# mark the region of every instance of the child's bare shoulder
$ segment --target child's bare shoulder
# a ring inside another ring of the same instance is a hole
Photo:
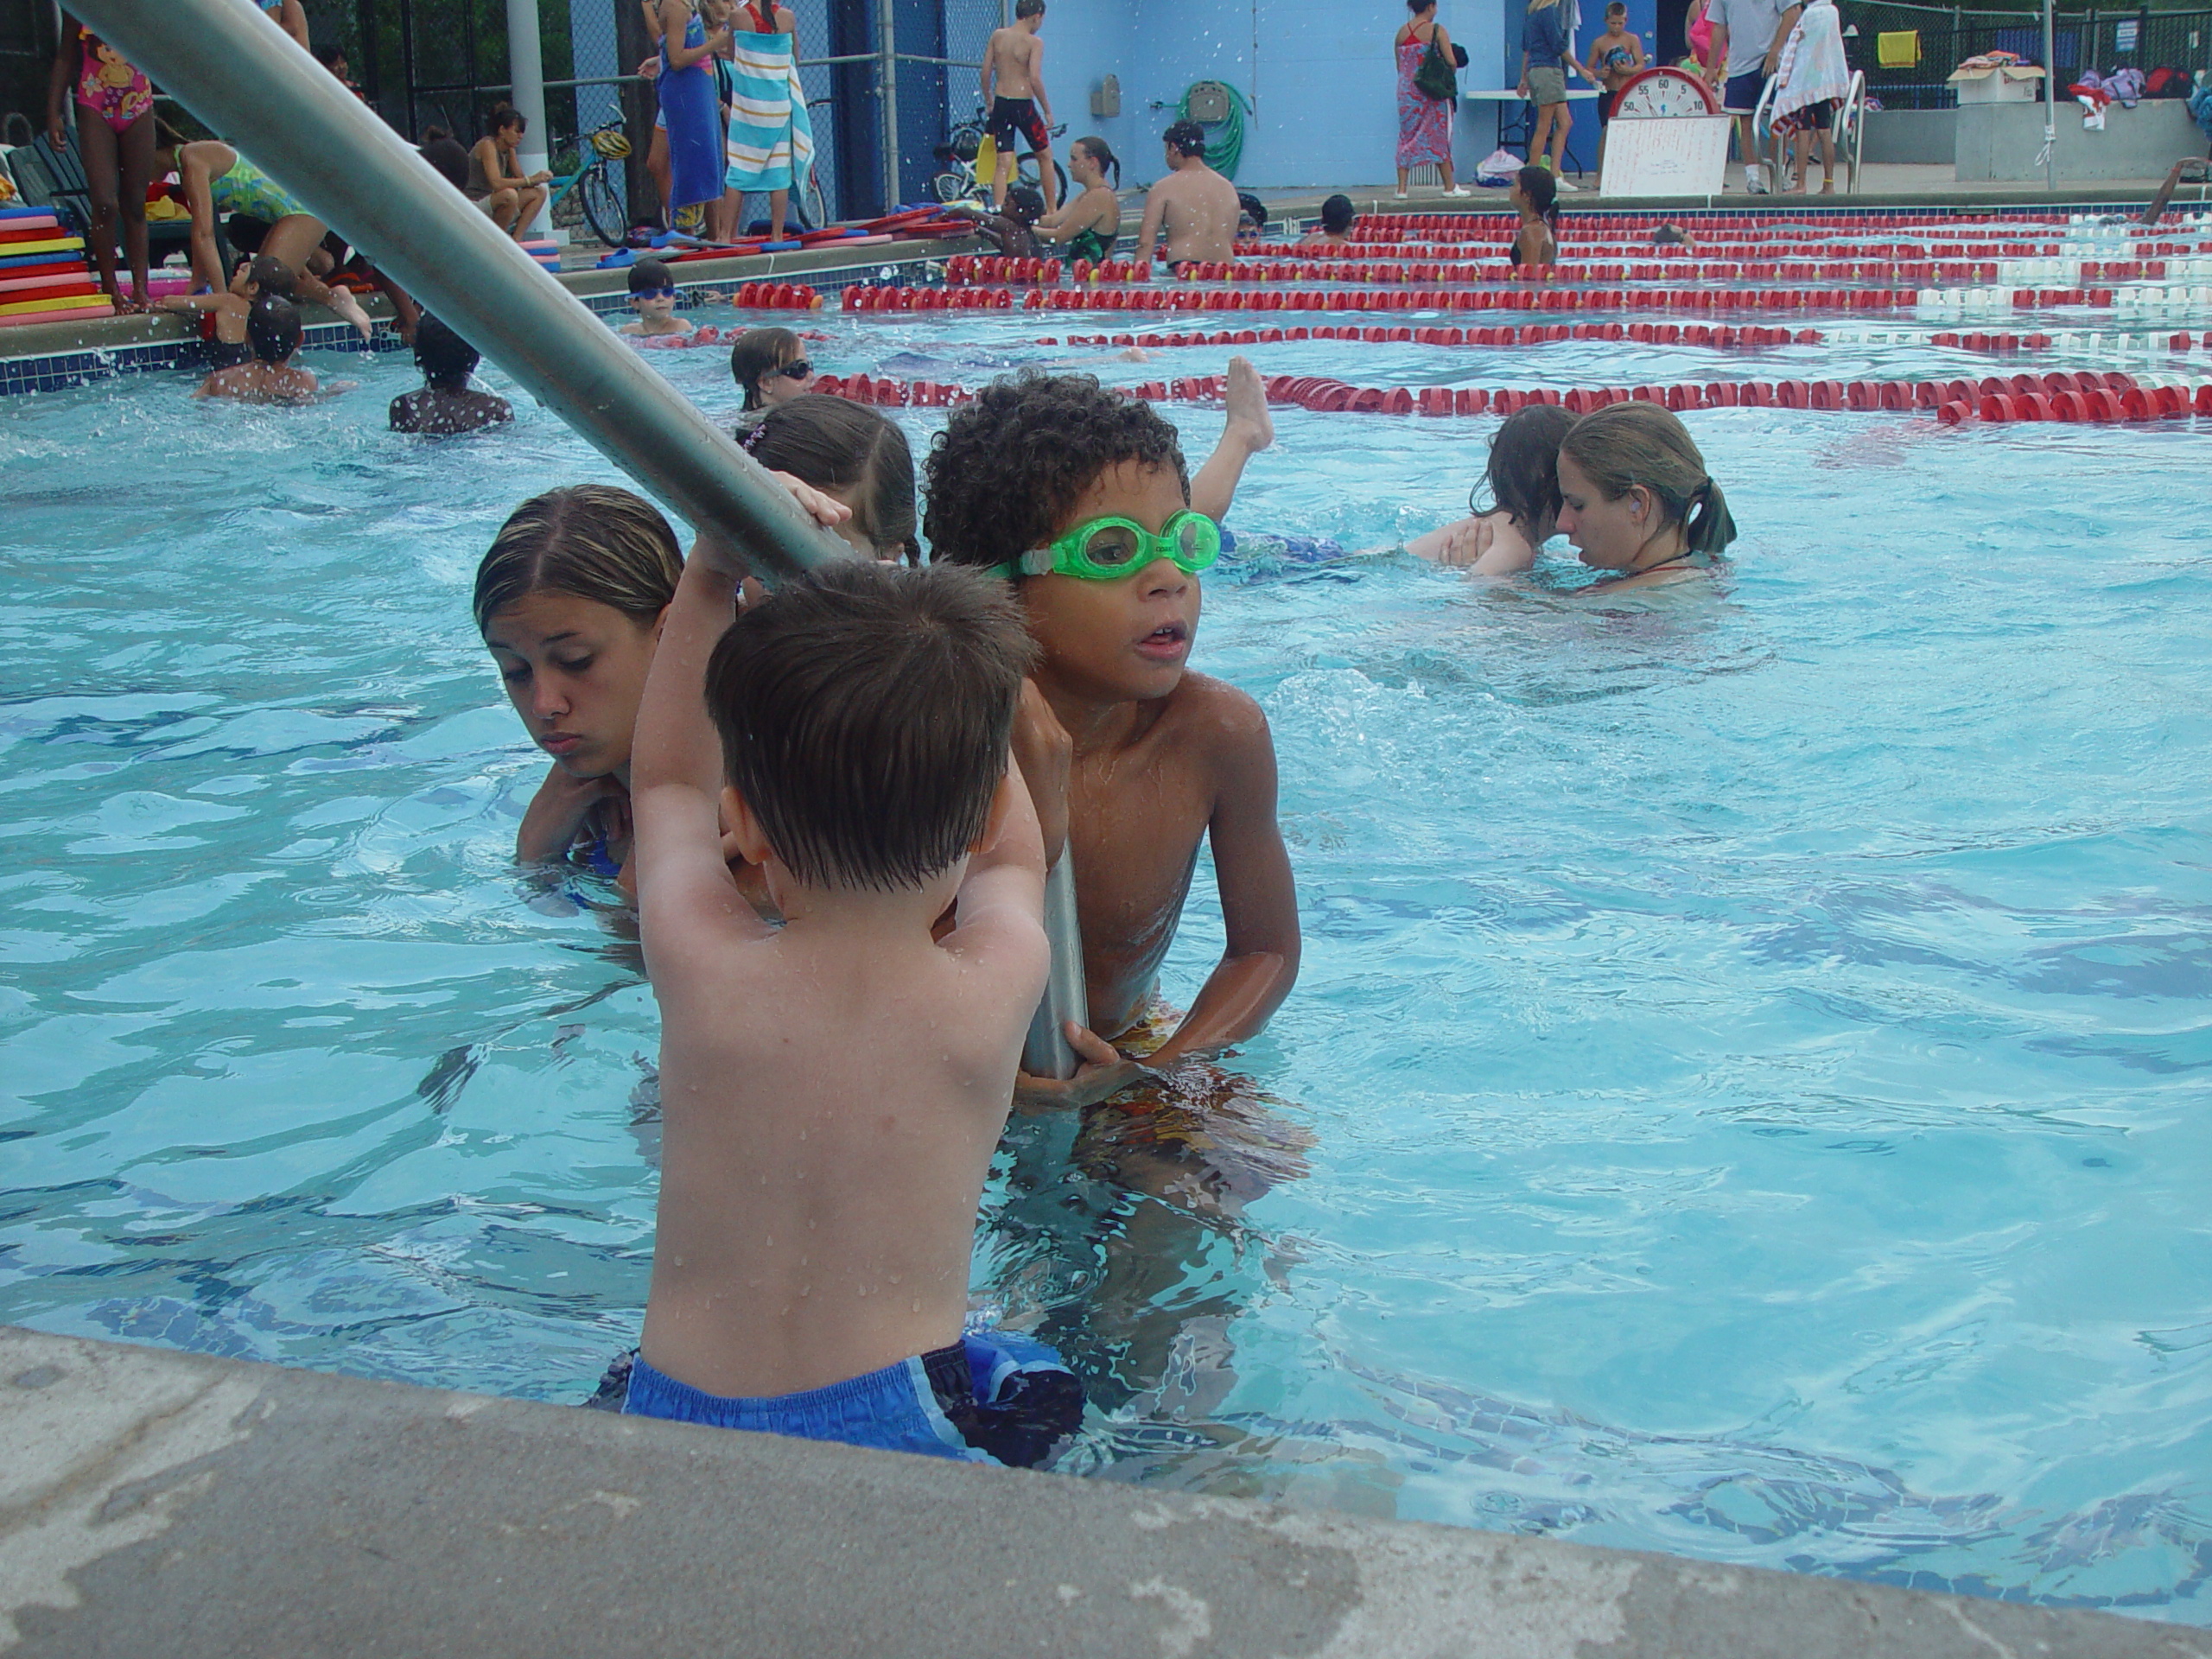
[[[1272,748],[1272,740],[1266,716],[1253,696],[1226,682],[1194,671],[1186,671],[1170,699],[1162,720],[1173,722],[1173,736],[1198,753],[1211,758],[1231,759],[1249,753],[1256,747]]]

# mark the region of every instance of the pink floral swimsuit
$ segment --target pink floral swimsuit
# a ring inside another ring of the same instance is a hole
[[[153,109],[153,90],[146,76],[87,29],[79,27],[82,67],[74,96],[76,104],[100,118],[114,132],[123,132]]]

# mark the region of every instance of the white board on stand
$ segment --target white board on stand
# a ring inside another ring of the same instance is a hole
[[[1723,115],[1630,118],[1617,118],[1606,130],[1602,189],[1606,198],[1720,194],[1723,189],[1732,118]]]

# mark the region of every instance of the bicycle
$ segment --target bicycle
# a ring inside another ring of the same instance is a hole
[[[623,194],[612,176],[613,164],[631,156],[632,149],[620,121],[613,121],[579,137],[578,143],[593,153],[593,158],[572,173],[555,177],[545,211],[550,216],[571,194],[575,194],[582,215],[595,237],[611,250],[625,246],[628,230]]]
[[[972,119],[957,124],[949,131],[946,143],[938,147],[937,153],[942,169],[931,181],[931,192],[941,203],[970,200],[988,203],[992,181],[978,177],[973,166],[988,124],[985,111],[979,108]],[[1020,183],[1041,189],[1038,153],[1031,150],[1020,158],[1011,183]],[[1056,158],[1052,165],[1057,188],[1054,200],[1062,204],[1069,200],[1069,179],[1065,168]],[[1064,122],[1049,129],[1049,136],[1057,140],[1067,131]]]

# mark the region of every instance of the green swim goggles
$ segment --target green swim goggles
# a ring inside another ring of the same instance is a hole
[[[1186,575],[1197,575],[1215,564],[1220,554],[1220,529],[1211,518],[1188,508],[1173,515],[1156,536],[1129,518],[1118,516],[1102,517],[1080,524],[1047,545],[995,568],[995,573],[1007,577],[1053,574],[1095,581],[1112,581],[1126,577],[1164,557]]]

